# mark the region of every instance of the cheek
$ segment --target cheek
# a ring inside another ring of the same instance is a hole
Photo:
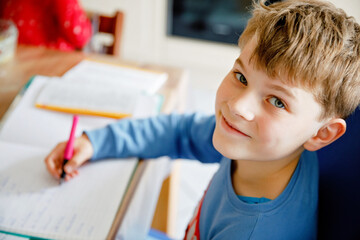
[[[216,100],[217,102],[221,102],[225,101],[230,98],[234,89],[234,85],[232,83],[232,72],[229,72],[223,80],[218,88],[216,95]]]
[[[272,142],[276,139],[278,134],[281,134],[282,130],[278,124],[274,124],[269,118],[261,118],[263,119],[259,119],[257,123],[258,129],[258,136],[262,143],[263,142],[264,144],[268,144]]]
[[[220,108],[221,104],[225,102],[226,100],[227,94],[228,96],[226,89],[227,89],[226,86],[225,78],[218,88],[217,92],[216,93],[215,110],[217,113]]]
[[[261,119],[259,126],[259,137],[263,143],[271,148],[277,147],[281,148],[281,146],[287,148],[298,147],[311,137],[313,131],[309,130],[312,128],[311,124],[305,124],[301,122],[294,118],[285,122],[277,120],[277,121],[272,120],[268,119]]]
[[[280,120],[274,120],[269,117],[267,118],[263,118],[258,121],[258,129],[259,137],[260,141],[269,146],[272,147],[276,146],[281,143],[284,144],[284,143],[293,141],[293,138],[299,135],[298,129],[293,126],[296,126],[296,122],[291,122],[291,124],[290,125],[288,121],[285,122]]]

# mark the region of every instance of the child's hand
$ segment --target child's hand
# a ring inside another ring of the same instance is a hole
[[[66,174],[65,181],[67,181],[78,175],[78,171],[77,168],[79,167],[93,156],[93,148],[89,139],[86,134],[84,134],[77,138],[74,143],[74,153],[72,159],[68,161],[65,166],[65,170]],[[66,141],[58,144],[45,159],[45,163],[48,171],[57,179],[59,179],[62,172],[62,167],[64,159],[64,153],[66,146]]]

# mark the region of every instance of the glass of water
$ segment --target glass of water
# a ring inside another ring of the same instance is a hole
[[[17,43],[18,35],[18,31],[15,25],[12,21],[8,20],[0,19],[0,64],[4,63],[8,61],[14,57],[15,52]]]

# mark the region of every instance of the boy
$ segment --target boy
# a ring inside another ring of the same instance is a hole
[[[197,159],[203,162],[220,162],[220,166],[198,206],[186,232],[186,239],[316,239],[318,184],[318,169],[315,151],[331,143],[343,135],[346,129],[345,118],[353,112],[360,103],[360,36],[360,27],[352,18],[348,18],[343,11],[328,3],[315,0],[289,0],[284,2],[269,4],[255,4],[253,15],[239,41],[241,52],[233,67],[221,84],[217,92],[214,116],[207,117],[196,114],[188,115],[171,115],[139,120],[124,120],[101,129],[85,133],[76,140],[74,157],[65,167],[68,181],[79,173],[75,169],[89,159],[94,160],[103,158],[136,156],[151,158],[167,155],[173,158],[186,158]],[[54,177],[59,178],[65,143],[60,143],[45,160],[48,170]]]

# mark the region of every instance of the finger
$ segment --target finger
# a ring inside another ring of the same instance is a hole
[[[72,179],[70,175],[68,174],[67,174],[64,179],[66,182]]]
[[[73,172],[68,175],[72,178],[73,178],[77,176],[78,176],[78,172],[79,171],[75,170]]]
[[[63,145],[64,144],[58,144],[50,153],[45,159],[45,164],[47,168],[47,169],[50,173],[52,175],[57,178],[59,178],[61,171],[61,166],[63,159],[63,153],[62,149],[64,148]]]
[[[53,176],[58,179],[59,178],[59,174],[58,174],[56,166],[54,162],[51,157],[52,156],[49,156],[45,158],[46,167],[49,173]]]
[[[66,174],[65,179],[65,181],[68,181],[72,179],[77,176],[78,176],[78,172],[79,171],[75,170],[74,171],[68,174]]]
[[[83,155],[81,151],[79,152],[73,156],[73,158],[69,161],[67,163],[64,168],[64,169],[67,174],[74,173],[72,172],[77,171],[77,168],[81,166],[86,160],[86,159]]]

